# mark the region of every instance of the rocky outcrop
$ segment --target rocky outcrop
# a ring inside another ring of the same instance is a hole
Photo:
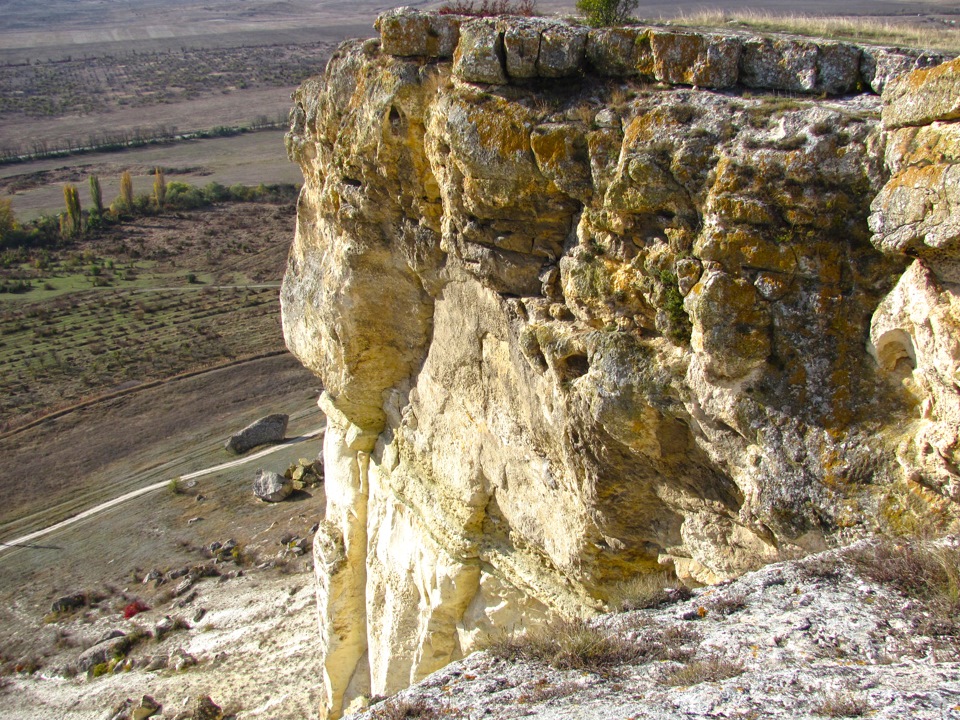
[[[357,697],[394,692],[469,652],[480,635],[564,615],[590,615],[608,607],[621,582],[665,566],[690,584],[720,582],[777,559],[814,551],[885,522],[946,522],[953,512],[948,465],[909,464],[924,394],[949,393],[942,357],[953,351],[945,340],[931,340],[930,379],[906,384],[892,339],[906,335],[901,286],[911,276],[916,241],[895,239],[896,227],[949,226],[951,216],[885,216],[868,227],[870,205],[887,184],[898,137],[875,95],[785,99],[762,89],[844,93],[864,82],[864,49],[810,41],[636,29],[589,30],[536,21],[472,20],[397,12],[379,20],[382,39],[341,46],[322,76],[298,90],[287,149],[305,173],[296,234],[281,295],[287,346],[324,380],[326,520],[313,543],[325,670],[325,708],[335,718]],[[940,339],[957,335],[943,295],[925,295],[940,313]],[[753,87],[749,93],[704,91],[689,87]],[[941,142],[916,132],[918,150]],[[776,72],[761,71],[773,57],[785,60]],[[891,99],[901,85],[884,74]]]

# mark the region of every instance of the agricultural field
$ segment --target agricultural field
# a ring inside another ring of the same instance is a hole
[[[0,256],[0,286],[9,291],[0,295],[0,414],[7,429],[52,410],[90,397],[234,360],[284,350],[279,321],[278,290],[295,215],[291,197],[280,203],[228,203],[205,209],[141,218],[52,249],[6,249]]]

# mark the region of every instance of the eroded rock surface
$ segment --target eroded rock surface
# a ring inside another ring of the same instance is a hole
[[[894,198],[905,213],[875,211],[873,239],[867,216],[892,171],[913,166],[890,148],[938,147],[954,136],[881,126],[879,97],[861,94],[829,100],[706,91],[671,85],[650,89],[642,79],[722,89],[744,83],[841,94],[862,83],[862,50],[834,44],[799,43],[662,31],[563,29],[537,21],[439,20],[417,13],[395,13],[378,23],[384,39],[342,45],[324,74],[299,89],[287,149],[305,172],[296,235],[281,296],[287,346],[324,380],[326,519],[314,542],[327,711],[335,718],[357,697],[392,693],[469,652],[482,633],[536,623],[554,614],[589,615],[605,609],[621,581],[667,565],[690,584],[721,582],[778,559],[822,549],[830,542],[915,513],[931,523],[950,516],[957,417],[943,416],[918,439],[917,418],[930,403],[955,402],[945,358],[955,358],[952,304],[941,292],[902,290],[946,270],[912,268],[929,225],[943,230],[932,255],[948,243],[955,214],[916,213],[910,197]],[[891,341],[913,332],[924,353],[925,380],[903,366]],[[743,71],[778,52],[795,59],[773,79]],[[564,76],[572,62],[610,72],[529,84],[528,79]],[[931,335],[910,326],[927,306],[939,320]],[[408,32],[418,22],[438,35],[428,46]],[[931,181],[929,192],[949,195],[953,188]]]

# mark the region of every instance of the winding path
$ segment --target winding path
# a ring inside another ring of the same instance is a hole
[[[44,536],[133,499],[168,486],[171,480],[167,479],[136,490],[95,506],[48,527],[0,544],[0,554],[6,550],[22,546]],[[254,460],[290,446],[317,437],[324,429],[324,425],[308,433],[264,449],[252,454],[212,467],[179,476],[178,480],[189,480],[222,471]]]

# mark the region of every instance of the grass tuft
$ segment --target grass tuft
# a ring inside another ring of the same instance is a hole
[[[864,698],[847,693],[841,693],[823,699],[814,705],[812,709],[814,713],[829,717],[862,717],[871,712],[872,708]]]
[[[706,682],[717,682],[739,676],[744,672],[743,666],[738,662],[725,659],[717,656],[713,656],[700,661],[691,662],[670,672],[661,680],[662,684],[673,686],[691,686]]]
[[[655,608],[669,603],[687,599],[691,596],[690,590],[681,584],[673,573],[668,571],[663,571],[639,575],[617,585],[611,595],[610,604],[618,611],[623,612],[644,609]]]
[[[480,649],[485,649],[496,657],[510,661],[531,661],[542,662],[561,670],[576,670],[597,671],[622,665],[634,663],[643,659],[643,653],[635,643],[623,637],[605,632],[580,619],[557,619],[545,625],[527,629],[524,633],[506,633],[482,643]]]

